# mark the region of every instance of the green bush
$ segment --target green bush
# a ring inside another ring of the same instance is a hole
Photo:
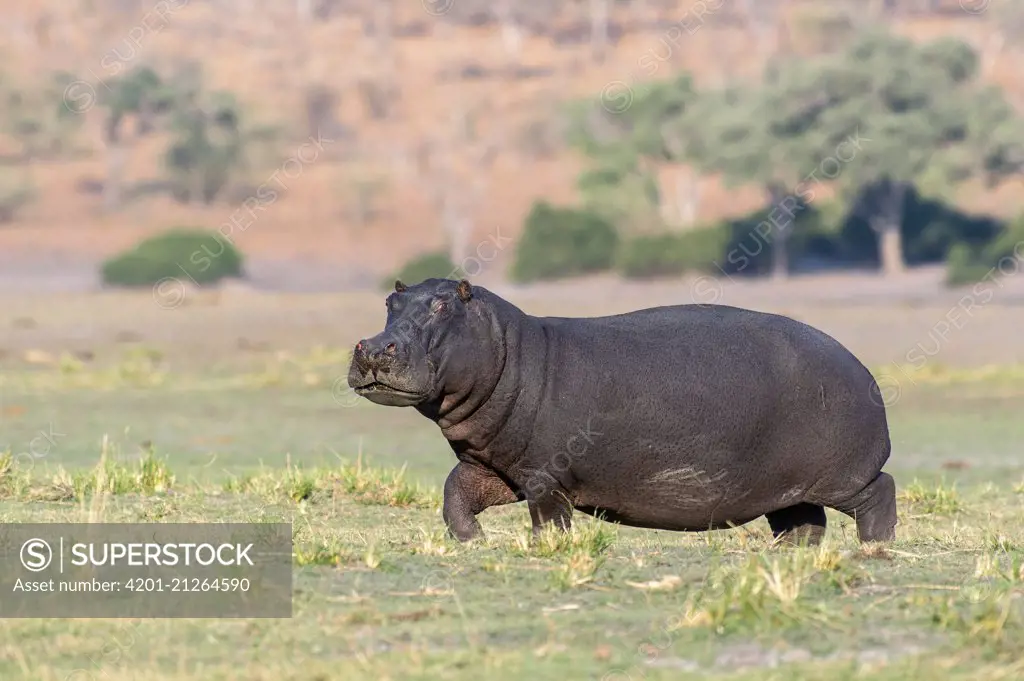
[[[688,271],[717,271],[716,263],[722,258],[731,235],[723,225],[701,228],[676,233],[637,236],[624,242],[617,255],[616,262],[617,269],[627,278],[640,279],[682,275]]]
[[[966,244],[956,244],[950,249],[946,262],[946,283],[950,286],[959,286],[980,281],[988,272],[990,267],[979,264],[977,255],[974,250]]]
[[[1008,259],[1019,259],[1024,252],[1024,246],[1017,246],[1024,243],[1024,215],[1007,226],[992,240],[984,244],[959,243],[950,248],[946,261],[947,272],[946,283],[950,286],[958,286],[977,282],[989,275],[994,269],[1005,271],[1016,271],[1021,265],[1007,265]]]
[[[513,279],[521,282],[558,279],[608,270],[612,267],[619,241],[615,227],[602,217],[586,210],[554,207],[543,201],[535,203],[525,222],[524,232],[517,245],[515,257],[510,274]]]
[[[243,258],[237,249],[218,232],[199,229],[177,228],[145,240],[132,249],[109,259],[102,265],[102,280],[109,285],[131,287],[151,286],[164,279],[174,278],[199,284],[212,283],[225,278],[243,276],[242,264]]]
[[[431,278],[451,278],[455,275],[457,268],[451,261],[445,252],[434,252],[420,255],[408,262],[393,275],[385,278],[381,283],[381,287],[386,290],[393,288],[396,280],[400,280],[404,283],[410,285],[416,284]]]

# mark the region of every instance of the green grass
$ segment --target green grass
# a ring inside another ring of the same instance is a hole
[[[0,522],[134,522],[291,521],[294,529],[295,609],[289,620],[0,620],[0,678],[39,681],[99,679],[309,681],[333,679],[696,679],[777,680],[1016,679],[1024,677],[1024,466],[1018,447],[1024,428],[1019,419],[1024,400],[1000,374],[968,383],[915,377],[890,412],[895,451],[889,467],[899,486],[898,539],[886,548],[860,546],[851,520],[830,510],[827,543],[817,548],[774,547],[764,519],[730,531],[689,534],[631,529],[576,515],[571,534],[548,531],[533,539],[523,504],[491,509],[480,516],[487,536],[467,545],[445,536],[438,492],[455,459],[435,427],[414,413],[337,400],[331,386],[345,370],[344,356],[320,349],[300,357],[274,359],[242,371],[182,372],[143,352],[107,366],[62,364],[1,375]]]
[[[253,362],[243,369],[218,367],[181,371],[152,351],[135,348],[117,361],[101,365],[74,363],[69,359],[51,366],[0,372],[0,450],[32,458],[37,469],[53,472],[59,465],[69,469],[93,465],[104,438],[124,455],[137,455],[152,448],[164,455],[183,477],[217,480],[257,473],[265,466],[284,467],[287,461],[304,466],[334,465],[340,455],[356,458],[360,452],[379,464],[397,468],[407,463],[409,479],[434,482],[452,468],[451,451],[436,427],[411,410],[386,410],[352,397],[344,383],[348,365],[348,351],[314,348],[300,355],[279,354]]]
[[[295,534],[295,616],[279,621],[145,620],[133,624],[130,638],[121,633],[128,621],[8,620],[0,623],[0,672],[4,678],[56,679],[94,663],[111,679],[279,679],[478,678],[485,669],[491,678],[627,678],[608,675],[619,669],[635,678],[670,679],[687,670],[702,678],[781,679],[777,665],[796,678],[914,678],[926,672],[956,679],[978,678],[978,668],[1013,679],[1024,649],[1024,506],[1020,495],[1007,487],[973,486],[963,491],[959,522],[914,510],[914,502],[901,498],[899,539],[887,548],[862,547],[854,540],[851,526],[835,514],[826,544],[813,548],[775,548],[763,522],[726,532],[691,534],[642,531],[579,516],[570,535],[549,531],[533,540],[523,507],[496,508],[482,515],[487,537],[465,546],[445,538],[436,503],[396,506],[385,495],[366,500],[342,484],[325,493],[324,481],[346,479],[354,464],[340,464],[337,469],[307,473],[315,493],[297,499],[286,494],[301,474],[293,470],[265,471],[261,479],[279,483],[227,492],[222,486],[187,482],[162,491],[142,479],[78,501],[47,502],[6,494],[0,504],[0,521],[165,522],[291,520]],[[388,489],[400,472],[363,468],[362,479]]]

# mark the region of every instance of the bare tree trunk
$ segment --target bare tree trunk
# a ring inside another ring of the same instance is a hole
[[[903,273],[905,269],[902,244],[901,226],[899,222],[886,223],[879,231],[880,247],[880,255],[883,273],[888,276]]]
[[[469,240],[473,230],[472,209],[471,202],[466,200],[466,196],[457,195],[458,189],[453,182],[449,181],[441,190],[441,213],[442,227],[445,237],[449,258],[456,267],[461,267],[467,255]],[[453,175],[448,176],[454,180]]]
[[[771,278],[779,282],[789,278],[789,238],[793,231],[794,226],[791,217],[788,222],[780,224],[773,222],[771,227],[772,247]],[[774,209],[783,202],[787,195],[787,190],[781,185],[773,185],[769,187],[770,215],[778,212]]]
[[[672,174],[667,178],[673,182],[674,191],[661,191],[661,187],[663,183],[662,176],[658,174],[657,170],[652,171],[651,175],[655,178],[659,188],[658,213],[662,222],[666,225],[672,227],[679,226],[681,222],[680,195],[680,187],[681,181],[675,173],[676,169],[672,169]]]
[[[906,194],[907,186],[902,183],[894,183],[886,192],[879,211],[870,218],[870,225],[879,236],[879,253],[883,273],[887,276],[903,273],[905,268],[901,230],[902,226],[904,201]]]
[[[523,33],[514,14],[511,0],[498,0],[495,4],[492,13],[498,24],[506,59],[505,69],[510,77],[514,69],[520,62]]]
[[[191,173],[192,189],[192,194],[190,204],[200,206],[206,202],[206,196],[204,170],[205,169],[201,166],[192,169]]]
[[[986,38],[981,50],[982,64],[981,71],[984,77],[988,77],[1005,48],[1006,41],[1005,36],[1002,31],[997,28],[991,35]]]
[[[489,182],[489,177],[497,152],[496,144],[482,143],[471,155],[470,177],[457,183],[462,187],[459,209],[450,238],[452,262],[461,268],[464,259],[470,256],[469,249],[470,240],[475,233],[477,210],[483,201]]]
[[[393,6],[391,0],[380,0],[374,3],[374,35],[377,47],[380,52],[380,57],[386,60],[389,72],[392,70],[395,56],[392,43],[393,33]]]
[[[747,30],[754,42],[761,61],[765,61],[777,51],[780,16],[779,0],[741,0]]]
[[[458,268],[462,264],[468,239],[467,233],[471,226],[465,213],[466,207],[462,198],[459,194],[458,183],[452,169],[449,149],[449,160],[447,167],[445,187],[442,191],[444,192],[443,225],[449,252],[449,258]]]
[[[393,115],[399,93],[398,64],[397,52],[393,38],[394,26],[394,5],[392,0],[378,0],[375,4],[375,27],[380,63],[380,69],[379,78],[387,116]]]
[[[632,31],[643,31],[647,28],[649,9],[649,0],[635,0],[631,3],[632,11]]]
[[[304,91],[308,91],[315,79],[313,72],[313,68],[309,34],[312,22],[312,0],[295,0],[295,15],[293,48],[295,64],[294,71],[304,83]]]
[[[441,226],[444,236],[449,258],[456,266],[460,257],[459,249],[456,244],[456,238],[460,226],[458,212],[451,191],[448,187],[441,187],[439,195]]]
[[[125,156],[124,145],[115,123],[108,122],[105,137],[107,161],[107,170],[106,177],[103,187],[103,198],[105,211],[115,211],[120,208],[122,196],[121,197],[122,178]]]
[[[472,230],[472,220],[460,210],[457,214],[453,215],[450,226],[449,241],[449,257],[451,261],[456,267],[461,268],[464,260],[467,256],[469,237]]]
[[[701,197],[700,173],[693,165],[685,165],[686,155],[686,148],[679,136],[670,126],[663,126],[661,131],[663,144],[668,152],[671,162],[681,164],[674,174],[673,190],[669,192],[660,192],[661,211],[667,222],[674,223],[683,228],[689,227],[695,224],[699,212]],[[665,196],[671,196],[672,200],[666,200]]]
[[[699,215],[701,198],[700,176],[691,168],[688,179],[679,178],[676,185],[677,201],[679,205],[679,215],[682,226],[690,227],[696,224]]]
[[[118,142],[107,147],[107,178],[104,184],[104,208],[109,211],[115,211],[119,209],[121,204],[121,179],[125,153],[123,148]]]
[[[866,3],[866,9],[865,14],[873,21],[879,22],[883,21],[886,9],[886,4],[885,0],[868,0]]]
[[[701,194],[700,179],[696,172],[690,168],[674,170],[671,179],[671,187],[667,187],[665,192],[659,192],[661,197],[659,211],[665,224],[681,229],[689,228],[695,224],[699,213]]]
[[[776,281],[786,281],[789,277],[789,260],[788,243],[789,229],[781,230],[777,236],[773,245],[772,258],[772,279]]]
[[[464,196],[460,194],[463,190],[454,170],[454,165],[451,158],[451,145],[443,141],[434,144],[430,155],[428,173],[431,184],[432,199],[438,212],[440,224],[448,256],[453,264],[460,266],[466,254],[468,235],[471,225],[465,213]]]
[[[513,0],[497,0],[492,13],[498,24],[505,55],[504,76],[510,80],[515,78],[517,68],[522,62],[521,58],[524,32],[514,12]],[[506,129],[507,123],[507,110],[502,106],[492,111],[490,118],[492,124],[501,137],[506,138],[508,134]]]
[[[591,25],[591,49],[593,59],[598,63],[603,63],[607,53],[609,38],[609,0],[589,0]]]

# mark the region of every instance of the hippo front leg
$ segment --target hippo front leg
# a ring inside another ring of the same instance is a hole
[[[480,466],[460,462],[450,473],[445,483],[442,514],[450,535],[462,542],[472,539],[481,533],[481,527],[475,516],[490,507],[507,504],[522,500],[503,480],[494,473]]]

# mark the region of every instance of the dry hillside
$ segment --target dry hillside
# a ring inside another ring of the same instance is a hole
[[[591,44],[591,3],[566,3],[563,11],[540,19],[524,9],[513,22],[500,8],[517,6],[495,0],[491,13],[506,20],[483,24],[464,14],[480,3],[458,0],[360,1],[160,0],[5,0],[0,11],[0,41],[8,81],[28,82],[56,69],[67,69],[97,88],[119,68],[144,63],[167,68],[191,59],[203,64],[209,84],[236,91],[257,118],[287,126],[279,161],[256,174],[254,184],[269,180],[298,149],[311,127],[324,126],[324,151],[305,155],[280,199],[233,236],[244,251],[262,258],[312,260],[382,272],[417,251],[442,244],[444,221],[468,220],[475,235],[469,247],[489,235],[515,236],[528,206],[538,197],[571,202],[580,161],[560,144],[557,105],[570,96],[596,94],[612,82],[630,83],[687,68],[702,85],[737,77],[755,77],[768,51],[804,52],[825,47],[810,27],[828,3],[782,2],[778,17],[751,16],[752,3],[726,0],[632,3],[612,8],[606,49]],[[39,198],[0,230],[2,252],[63,251],[91,257],[103,256],[149,233],[176,224],[215,226],[227,222],[242,200],[194,209],[160,196],[132,201],[116,214],[105,213],[98,190],[105,168],[98,109],[88,108],[78,158],[39,162],[31,169]],[[903,14],[892,20],[896,30],[921,39],[950,34],[970,41],[985,52],[985,74],[1010,89],[1014,102],[1024,101],[1023,47],[1007,39],[990,13],[964,11],[953,2],[948,10]],[[711,177],[701,180],[699,219],[745,211],[759,200],[757,193],[728,191]],[[969,207],[1007,213],[1021,209],[1020,182],[989,191],[967,187],[958,199]],[[126,176],[136,182],[159,178],[162,140],[153,138],[131,147]],[[330,95],[317,106],[308,104],[318,91]],[[972,10],[983,3],[963,1]]]

